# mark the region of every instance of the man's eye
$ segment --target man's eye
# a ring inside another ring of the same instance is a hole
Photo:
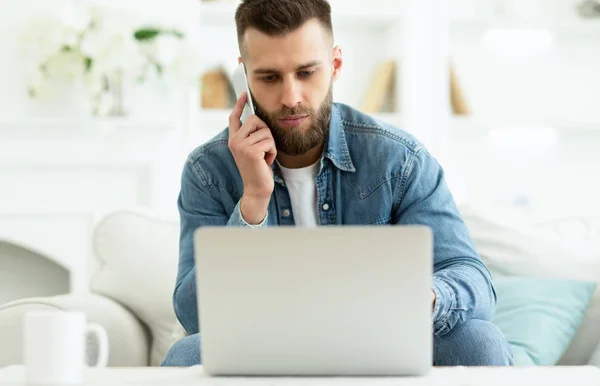
[[[307,71],[300,71],[299,74],[300,77],[309,77],[313,74],[314,74],[315,70],[311,71],[305,70]]]
[[[262,77],[262,80],[266,82],[274,82],[276,80],[276,76],[274,75],[270,75]]]

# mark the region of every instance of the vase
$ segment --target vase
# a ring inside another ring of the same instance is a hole
[[[118,72],[108,78],[108,85],[109,84],[108,88],[111,96],[112,105],[110,110],[109,115],[113,117],[123,117],[127,115],[128,110],[126,104],[125,98],[127,90],[125,88],[124,80],[122,74]]]
[[[113,117],[122,118],[129,115],[131,108],[131,89],[120,71],[115,72],[104,76],[102,80],[103,85],[101,91],[93,98],[92,103],[93,115],[101,117]]]

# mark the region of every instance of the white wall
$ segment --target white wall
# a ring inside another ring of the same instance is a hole
[[[451,40],[451,57],[455,65],[475,120],[481,123],[481,128],[516,128],[514,135],[506,137],[501,146],[484,133],[479,136],[472,133],[462,138],[455,137],[447,149],[447,164],[459,201],[478,200],[518,201],[559,213],[600,213],[600,205],[596,202],[600,192],[600,179],[598,175],[600,164],[600,71],[600,27],[552,29],[555,40],[549,50],[535,54],[535,46],[529,48],[531,55],[503,55],[484,44],[485,27],[472,25],[453,29]],[[544,139],[529,132],[533,128],[556,130],[556,145],[547,147],[541,145]],[[473,122],[457,124],[458,128],[473,127]],[[518,50],[519,38],[508,44]]]
[[[597,105],[600,97],[600,28],[588,31],[553,31],[556,43],[546,51],[538,54],[524,55],[517,56],[494,51],[484,43],[486,28],[479,26],[455,27],[451,37],[451,55],[466,91],[469,103],[478,117],[503,121],[536,121],[545,120],[549,122],[592,122],[600,126],[600,110]],[[515,35],[515,41],[508,40],[515,50],[519,49],[519,35]],[[525,40],[527,36],[526,31],[520,40]],[[520,43],[526,50],[525,41]]]

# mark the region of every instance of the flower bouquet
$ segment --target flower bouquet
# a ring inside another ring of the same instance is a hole
[[[84,2],[31,21],[23,32],[21,40],[28,83],[28,91],[31,98],[40,99],[51,97],[58,85],[69,85],[70,93],[79,93],[84,97],[90,112],[95,115],[126,115],[126,111],[123,94],[133,85],[158,79],[174,81],[198,81],[199,70],[193,56],[194,50],[187,48],[189,41],[181,30],[163,26],[150,25],[135,14],[119,9]]]

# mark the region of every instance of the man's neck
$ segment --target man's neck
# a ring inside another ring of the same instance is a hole
[[[304,154],[292,156],[278,151],[277,160],[283,167],[293,169],[307,167],[317,162],[320,158],[322,154],[324,143],[311,149]]]

